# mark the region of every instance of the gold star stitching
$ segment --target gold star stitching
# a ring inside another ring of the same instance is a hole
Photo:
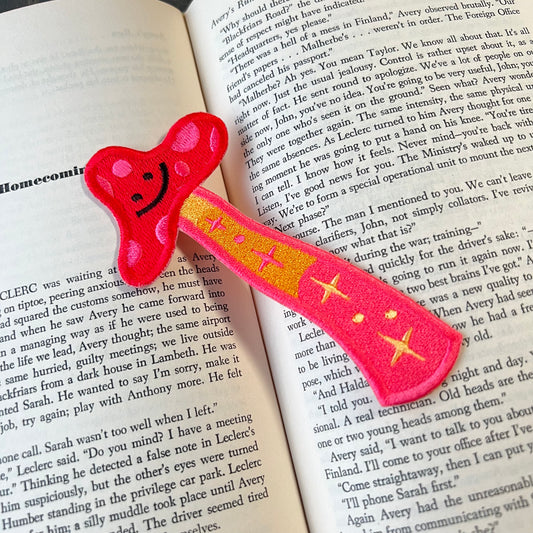
[[[323,304],[329,299],[329,297],[333,294],[347,300],[351,299],[347,295],[341,292],[337,287],[340,278],[340,274],[337,274],[331,281],[330,283],[326,283],[318,280],[311,276],[311,280],[321,286],[324,290],[324,294],[320,303]]]
[[[378,333],[383,339],[391,344],[395,347],[395,352],[393,357],[391,361],[391,366],[394,366],[401,357],[405,354],[411,355],[416,358],[422,361],[426,359],[411,349],[408,345],[412,334],[413,328],[409,328],[409,329],[403,336],[401,340],[396,339],[386,336],[379,332]]]

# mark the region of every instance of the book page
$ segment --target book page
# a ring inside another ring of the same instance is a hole
[[[152,148],[180,116],[205,109],[181,13],[164,3],[126,0],[81,2],[59,0],[0,16],[0,137],[0,211],[1,215],[0,306],[0,525],[3,531],[39,531],[70,532],[81,530],[148,532],[277,531],[286,526],[292,531],[307,530],[263,346],[248,287],[183,234],[171,262],[154,284],[137,288],[125,286],[117,272],[118,229],[110,214],[88,194],[83,178],[83,166],[96,150],[108,145],[126,145],[143,151]],[[206,185],[223,194],[219,171]]]
[[[258,295],[256,300],[311,530],[338,533],[357,527],[366,533],[428,531],[483,532],[529,531],[531,514],[532,396],[533,227],[531,220],[533,130],[531,92],[533,45],[531,3],[524,1],[445,2],[327,1],[300,0],[224,2],[196,1],[186,15],[209,109],[227,120],[232,144],[222,169],[233,201],[262,223],[325,249],[356,264],[406,293],[464,334],[463,350],[449,378],[429,396],[404,406],[380,407],[360,372],[338,346],[306,320]],[[390,346],[377,356],[394,358],[394,347]],[[346,326],[357,336],[357,323]]]

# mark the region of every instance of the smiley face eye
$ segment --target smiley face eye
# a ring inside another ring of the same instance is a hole
[[[143,196],[141,194],[137,193],[135,193],[131,198],[131,199],[133,202],[137,202],[143,199]]]
[[[153,179],[153,174],[149,172],[147,172],[143,174],[143,178],[145,181],[149,181],[149,180]]]

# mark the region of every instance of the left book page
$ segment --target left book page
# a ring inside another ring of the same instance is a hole
[[[59,0],[0,16],[0,292],[0,523],[1,530],[68,532],[93,528],[109,532],[180,531],[306,531],[306,527],[249,289],[188,238],[180,235],[174,258],[162,276],[150,286],[138,289],[124,285],[115,268],[119,232],[109,213],[88,195],[83,180],[83,166],[94,152],[107,145],[127,145],[144,151],[154,146],[181,115],[203,109],[203,101],[181,13],[160,2],[129,0],[81,2]],[[223,194],[222,180],[218,173],[207,181],[207,187]]]

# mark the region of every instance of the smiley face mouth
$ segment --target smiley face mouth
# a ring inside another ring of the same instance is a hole
[[[169,181],[169,176],[168,169],[165,163],[161,162],[159,165],[162,180],[161,187],[156,197],[148,204],[143,208],[137,211],[136,212],[136,216],[140,217],[148,212],[158,205],[164,197],[168,189]],[[142,177],[146,180],[152,179],[152,173],[145,173]],[[135,201],[142,199],[142,195],[135,195],[131,198]]]

